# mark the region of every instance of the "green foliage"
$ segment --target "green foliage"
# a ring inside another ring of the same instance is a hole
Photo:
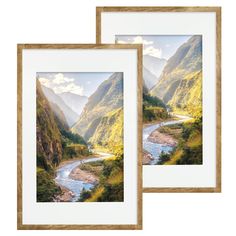
[[[104,185],[104,189],[103,194],[99,197],[98,197],[97,201],[100,202],[122,202],[124,199],[124,191],[123,182],[122,182],[118,184],[106,184]]]
[[[83,170],[88,171],[88,172],[93,174],[97,176],[100,176],[101,172],[102,174],[103,166],[103,161],[95,161],[97,162],[84,163],[80,165],[80,169]]]
[[[199,71],[197,72],[188,74],[182,79],[177,88],[173,96],[169,102],[168,101],[168,105],[172,107],[172,108],[175,112],[185,114],[189,114],[193,117],[198,118],[202,116],[202,73],[203,72]]]
[[[198,118],[193,122],[191,122],[180,124],[178,124],[182,126],[182,131],[181,135],[178,140],[178,144],[177,146],[170,154],[166,155],[161,154],[158,164],[167,164],[188,165],[195,164],[197,165],[202,164],[202,117]]]
[[[106,128],[109,123],[115,124],[112,122],[111,115],[107,115],[111,112],[123,108],[123,73],[118,72],[112,74],[107,80],[103,81],[97,89],[89,98],[88,102],[85,107],[82,113],[78,122],[72,127],[72,132],[81,134],[86,140],[92,139],[90,138],[95,139],[94,143],[100,139],[97,137],[93,137],[93,134],[97,134],[96,127],[100,126],[99,130],[102,134],[102,127]],[[120,130],[118,134],[121,132]]]
[[[80,195],[79,201],[81,202],[85,201],[85,200],[90,198],[92,194],[91,195],[91,191],[83,189]]]
[[[63,149],[63,159],[68,160],[66,159],[71,159],[76,157],[80,157],[83,158],[85,156],[89,156],[91,154],[88,149],[87,146],[79,144],[68,144],[70,145],[66,145]]]
[[[199,118],[194,121],[196,122],[190,123],[186,123],[188,124],[183,125],[183,129],[182,138],[183,140],[181,148],[183,149],[183,153],[181,157],[177,162],[176,164],[180,165],[187,164],[202,164],[202,117]]]
[[[84,139],[78,134],[72,133],[71,131],[63,129],[60,129],[61,134],[66,141],[67,139],[67,142],[68,144],[73,143],[87,145]]]
[[[177,165],[184,165],[189,164],[187,165],[194,164],[202,164],[202,145],[200,145],[196,147],[185,147],[183,150],[183,154],[181,158],[182,159],[177,160]]]
[[[170,160],[170,154],[168,153],[161,152],[161,153],[158,160],[156,164],[159,165],[163,164],[168,161]]]
[[[50,164],[49,166],[46,160],[41,154],[37,154],[37,167],[39,167],[45,169],[47,171],[49,171],[51,169]]]
[[[144,122],[159,121],[167,119],[169,116],[167,112],[164,108],[160,107],[151,107],[143,106],[143,120]]]
[[[168,112],[166,111],[166,107],[164,103],[158,98],[145,93],[143,93],[143,121],[146,122],[156,121],[168,118]]]
[[[84,164],[86,165],[83,168],[99,176],[99,184],[94,188],[90,191],[83,190],[80,197],[79,201],[90,201],[95,202],[93,201],[100,202],[98,201],[107,202],[116,202],[123,201],[124,197],[123,188],[124,188],[123,183],[123,147],[116,147],[114,150],[115,156],[114,158],[97,162]],[[99,166],[103,166],[98,170]]]
[[[144,106],[148,106],[159,107],[166,108],[166,106],[162,100],[154,96],[148,95],[150,94],[143,93],[143,102]]]
[[[58,164],[62,157],[62,146],[60,132],[56,122],[55,117],[47,100],[42,91],[39,81],[37,80],[36,88],[37,100],[37,138],[37,165],[47,170],[52,169]]]
[[[61,193],[61,192],[60,188],[56,185],[53,179],[54,178],[53,175],[50,174],[44,170],[39,168],[37,168],[37,202],[52,202],[55,196]]]
[[[157,130],[161,133],[168,134],[168,135],[173,137],[173,138],[178,140],[179,139],[181,138],[183,128],[182,130],[182,124],[172,124],[174,125],[162,126]]]
[[[103,117],[99,120],[99,122],[96,127],[92,136],[88,141],[94,145],[102,146],[102,147],[112,151],[113,154],[114,147],[121,146],[123,146],[123,109],[119,108],[108,113]]]
[[[202,37],[195,35],[190,38],[187,42],[180,46],[173,56],[169,59],[163,71],[159,81],[155,87],[151,89],[151,95],[160,97],[167,104],[172,103],[173,107],[178,107],[175,104],[183,105],[188,103],[188,101],[194,102],[194,97],[197,102],[200,101],[196,98],[200,98],[201,89],[199,90],[201,82],[200,78],[200,83],[191,76],[194,80],[188,80],[185,76],[192,75],[201,71],[202,69]]]
[[[197,118],[193,123],[187,123],[182,125],[183,128],[182,137],[186,142],[191,136],[192,135],[197,132],[201,133],[202,131],[202,117],[199,117],[201,118]]]
[[[90,155],[86,143],[80,135],[71,133],[66,123],[63,112],[54,104],[50,104],[44,95],[42,91],[40,83],[37,78],[36,90],[37,96],[37,167],[41,167],[37,173],[37,201],[47,202],[48,201],[53,201],[54,196],[60,193],[60,188],[55,185],[54,178],[55,169],[63,158],[68,159],[79,156]],[[53,112],[56,110],[58,112]],[[54,110],[51,108],[54,107]]]

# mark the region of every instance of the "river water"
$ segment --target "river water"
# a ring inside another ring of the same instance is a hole
[[[63,166],[57,170],[56,175],[55,181],[57,184],[66,188],[72,192],[73,192],[74,196],[72,197],[72,201],[74,202],[78,200],[83,189],[88,190],[92,189],[94,186],[94,184],[86,183],[82,181],[78,180],[74,180],[69,177],[70,174],[72,170],[80,165],[80,164],[85,163],[94,162],[106,159],[111,157],[113,155],[106,153],[98,152],[96,153],[100,155],[101,156],[88,159],[77,160]]]
[[[161,152],[168,153],[173,150],[173,147],[171,146],[155,143],[148,141],[148,138],[151,133],[155,130],[160,127],[160,123],[156,124],[148,125],[147,127],[143,128],[143,149],[149,152],[152,156],[153,160],[151,160],[149,164],[151,165],[155,165],[157,162],[161,153]],[[187,116],[176,115],[174,116],[180,118],[179,120],[175,120],[164,122],[161,123],[161,126],[165,126],[182,123],[183,122],[187,120],[191,119],[191,118]]]

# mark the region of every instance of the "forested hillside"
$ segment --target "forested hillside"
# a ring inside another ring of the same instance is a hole
[[[37,181],[37,201],[52,201],[55,196],[61,192],[60,188],[55,184],[54,180],[55,169],[63,159],[74,158],[72,157],[79,156],[87,155],[89,154],[86,143],[80,135],[76,134],[72,134],[70,131],[64,115],[63,113],[56,104],[49,103],[43,92],[39,81],[36,79],[37,113]],[[78,150],[78,144],[80,148]]]
[[[111,146],[113,142],[114,143],[123,143],[123,78],[123,73],[114,73],[106,80],[105,80],[89,98],[87,103],[80,118],[72,128],[72,132],[82,134],[85,140],[95,145]],[[117,133],[117,135],[114,134]]]
[[[199,108],[199,104],[201,104],[202,72],[202,41],[201,36],[192,36],[189,40],[180,47],[176,52],[167,62],[166,66],[165,66],[159,81],[154,87],[151,91],[151,95],[161,98],[167,104],[171,106],[173,110],[180,110],[184,111],[189,112],[193,115],[197,112],[201,111],[192,111],[190,106],[195,106]]]

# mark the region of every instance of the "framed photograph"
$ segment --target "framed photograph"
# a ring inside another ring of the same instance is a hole
[[[141,131],[142,57],[142,45],[104,45],[52,44],[19,44],[18,49],[18,175],[18,229],[142,229],[142,146]]]
[[[97,43],[115,43],[120,45],[131,44],[143,44],[143,129],[142,138],[143,148],[142,155],[144,192],[221,192],[221,186],[221,11],[220,7],[97,7]]]

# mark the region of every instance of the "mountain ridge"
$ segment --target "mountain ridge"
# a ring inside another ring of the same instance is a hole
[[[83,96],[79,95],[69,92],[64,92],[56,95],[60,96],[59,97],[63,98],[62,99],[68,107],[69,107],[79,116],[82,112],[84,107],[88,100],[88,98],[87,96]]]
[[[170,106],[175,110],[182,110],[188,113],[189,112],[192,114],[201,113],[201,106],[202,72],[202,40],[201,36],[193,36],[185,43],[180,46],[172,57],[168,60],[166,65],[162,72],[161,77],[159,81],[155,87],[151,90],[150,94],[159,98],[163,100],[166,104]],[[198,111],[193,112],[192,106],[196,106]]]
[[[143,58],[143,78],[148,89],[151,89],[159,80],[161,73],[163,69],[166,64],[166,60],[162,58],[159,58],[148,55],[144,55]]]
[[[123,106],[123,73],[118,72],[113,74],[99,86],[95,92],[90,96],[79,119],[76,123],[72,128],[72,131],[80,133],[83,136],[87,131],[88,126],[95,120],[100,117],[104,116],[106,113]]]
[[[68,106],[66,104],[61,97],[56,94],[53,90],[45,86],[41,85],[42,89],[43,92],[45,96],[50,103],[54,103],[55,104],[61,109],[64,114],[68,125],[71,126],[78,120],[79,115]]]

